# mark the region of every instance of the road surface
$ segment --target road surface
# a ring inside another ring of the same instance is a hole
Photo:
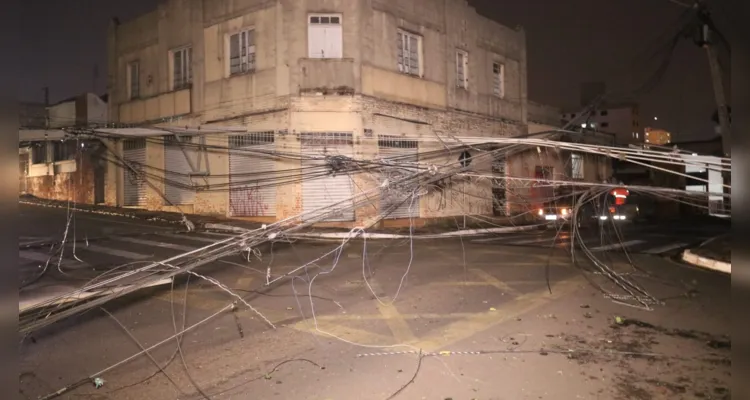
[[[225,290],[241,295],[275,325],[273,329],[243,304],[183,334],[179,345],[173,340],[149,353],[163,373],[145,356],[103,374],[104,386],[96,390],[92,381],[74,391],[70,398],[127,399],[202,399],[201,391],[213,399],[277,398],[314,399],[386,399],[398,392],[394,398],[513,399],[594,399],[729,398],[731,340],[729,335],[731,298],[729,277],[674,262],[650,250],[700,240],[694,231],[650,226],[626,231],[622,242],[644,240],[628,248],[635,270],[619,248],[596,251],[596,236],[586,245],[616,272],[631,279],[660,301],[648,311],[619,304],[612,300],[628,301],[626,294],[600,274],[581,272],[580,266],[570,264],[569,250],[560,247],[551,252],[546,242],[528,242],[555,236],[552,232],[519,233],[494,237],[415,241],[412,247],[406,240],[352,242],[333,255],[323,256],[337,247],[336,243],[301,241],[264,250],[259,259],[234,256],[201,268],[199,272],[221,282],[227,290],[193,277],[188,286],[152,288],[104,306],[108,313],[97,309],[34,334],[22,342],[20,388],[24,398],[37,398],[96,373],[204,319],[236,299]],[[62,272],[39,280],[29,288],[30,293],[52,284],[72,286],[121,263],[168,257],[226,237],[207,233],[178,233],[175,226],[147,225],[126,228],[76,249],[77,260],[71,256]],[[264,287],[268,266],[273,278],[307,265],[296,278],[270,289]],[[23,250],[42,254],[42,247]],[[60,228],[46,236],[60,235]]]

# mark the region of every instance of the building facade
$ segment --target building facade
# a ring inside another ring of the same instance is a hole
[[[663,129],[654,128],[648,127],[644,127],[644,143],[654,145],[664,145],[668,144],[672,142],[671,133]]]
[[[592,128],[598,131],[615,134],[616,140],[618,145],[640,144],[644,143],[644,129],[641,123],[639,108],[638,104],[630,103],[623,103],[621,104],[602,104],[585,120],[580,121],[581,124],[587,124],[586,128]],[[580,110],[563,112],[561,116],[561,123],[564,125],[579,116]]]
[[[197,127],[202,134],[123,139],[108,143],[115,155],[150,170],[146,183],[119,167],[108,169],[106,202],[113,205],[130,206],[264,220],[281,220],[380,187],[383,178],[369,176],[329,176],[312,179],[286,179],[283,185],[258,185],[315,166],[315,161],[271,154],[338,155],[366,160],[397,155],[413,159],[442,147],[439,138],[451,135],[501,137],[527,133],[526,66],[525,32],[500,25],[477,14],[464,0],[308,0],[171,0],[161,3],[157,10],[126,23],[112,22],[109,33],[109,114],[111,121],[139,126],[160,123]],[[443,202],[440,194],[426,194],[405,210],[393,213],[394,218],[431,218],[454,214],[492,214],[491,187],[487,182],[453,182],[471,195],[463,202]],[[369,205],[327,219],[339,222],[363,222],[379,214],[388,202],[375,195]],[[446,153],[441,163],[453,163],[458,155]],[[477,163],[474,168],[490,168],[490,163]],[[186,151],[183,140],[196,145]]]
[[[77,140],[67,138],[62,128],[89,127],[106,124],[108,118],[108,107],[104,99],[92,93],[85,93],[61,101],[46,107],[43,116],[38,118],[45,121],[43,126],[35,125],[21,126],[19,133],[19,165],[20,193],[55,200],[68,200],[81,203],[96,204],[103,203],[105,190],[106,148],[100,141],[87,139]]]

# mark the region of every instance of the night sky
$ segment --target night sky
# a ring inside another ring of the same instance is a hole
[[[649,50],[654,51],[676,30],[675,22],[684,9],[670,0],[468,0],[483,14],[508,26],[523,26],[527,34],[529,100],[565,108],[579,105],[579,84],[585,81],[605,81],[610,89],[626,92],[631,91],[651,76],[656,69],[660,57],[649,59]],[[44,101],[43,87],[49,86],[51,103],[87,91],[106,92],[106,34],[109,21],[115,16],[124,21],[153,9],[159,0],[24,0],[20,35],[29,41],[20,57],[22,72],[19,93],[21,101]],[[668,70],[658,87],[637,99],[641,105],[642,124],[672,130],[674,141],[713,136],[713,125],[710,118],[715,106],[705,51],[684,39],[677,48]],[[719,6],[716,18],[719,22],[728,13]]]

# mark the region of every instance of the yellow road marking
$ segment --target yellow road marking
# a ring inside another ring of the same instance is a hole
[[[487,283],[495,287],[505,293],[517,296],[518,292],[505,283],[502,282],[493,276],[489,274],[483,270],[479,269],[471,269],[472,274],[473,273],[482,279]]]
[[[254,280],[254,278],[249,276],[245,276],[238,279],[237,279],[236,283],[237,287],[243,288],[245,289],[250,288],[252,283]]]
[[[428,352],[433,352],[479,333],[516,317],[522,315],[551,301],[573,292],[581,285],[582,280],[579,276],[571,279],[555,283],[552,288],[552,295],[546,289],[522,295],[501,307],[496,311],[491,311],[475,314],[465,319],[451,323],[435,333],[429,335],[414,345]]]
[[[349,314],[325,315],[317,316],[318,321],[361,321],[386,320],[393,317],[382,314],[367,314],[363,315]],[[431,319],[454,319],[467,318],[476,315],[476,313],[448,313],[444,314],[428,313],[420,313],[416,314],[399,314],[399,318],[406,320]]]
[[[382,303],[377,301],[377,306],[378,310],[383,317],[394,337],[399,343],[408,343],[416,340],[416,338],[405,320],[396,308],[391,302],[390,297],[385,297],[381,299]],[[373,290],[377,293],[383,293],[382,289],[375,279],[371,279],[369,282]]]
[[[426,284],[425,286],[494,286],[494,284],[484,281],[444,281],[442,282],[431,282]],[[535,280],[517,280],[507,281],[503,284],[510,285],[524,285],[537,284],[541,281],[537,279]]]
[[[382,346],[393,345],[394,339],[386,336],[358,329],[336,324],[333,324],[328,321],[324,321],[318,317],[318,330],[315,329],[314,321],[310,318],[288,326],[291,328],[303,332],[308,332],[320,336],[330,338],[333,336],[352,342],[359,344]]]

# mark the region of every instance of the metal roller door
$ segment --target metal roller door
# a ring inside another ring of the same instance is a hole
[[[417,170],[394,167],[385,167],[383,174],[383,181],[389,179],[389,185],[380,191],[380,213],[387,214],[384,218],[391,219],[419,217],[419,198],[412,199],[408,192],[414,188],[413,184],[397,185],[390,182],[401,180]],[[390,159],[395,162],[416,162],[418,158],[418,141],[394,136],[385,136],[381,135],[378,140],[379,158],[384,159]]]
[[[229,136],[229,164],[230,196],[229,200],[231,216],[276,216],[276,187],[272,179],[276,176],[276,160],[269,154],[275,151],[274,132],[260,132],[248,134]],[[255,152],[266,152],[270,155],[259,154]]]
[[[123,169],[123,189],[124,197],[123,202],[125,206],[141,206],[145,205],[146,195],[146,186],[143,174],[146,161],[146,139],[130,139],[123,142],[123,158],[127,164]]]
[[[172,135],[164,137],[164,158],[165,162],[164,166],[165,170],[164,194],[167,201],[167,205],[181,205],[194,203],[195,197],[195,191],[189,174],[193,171],[188,156],[192,160],[198,160],[195,156],[197,152],[195,148],[192,144],[192,137],[179,137]]]
[[[329,214],[323,221],[353,221],[355,215],[352,198],[354,192],[351,177],[345,173],[341,173],[303,179],[302,184],[303,202],[303,212],[308,213],[320,208],[334,205],[340,212]],[[351,157],[353,153],[352,133],[334,132],[325,133],[302,133],[301,138],[301,151],[303,155],[321,158],[325,156],[344,156]],[[301,164],[304,173],[321,173],[329,170],[328,165],[324,159],[309,160],[305,159]],[[305,215],[305,220],[315,219],[318,214],[313,215]]]

